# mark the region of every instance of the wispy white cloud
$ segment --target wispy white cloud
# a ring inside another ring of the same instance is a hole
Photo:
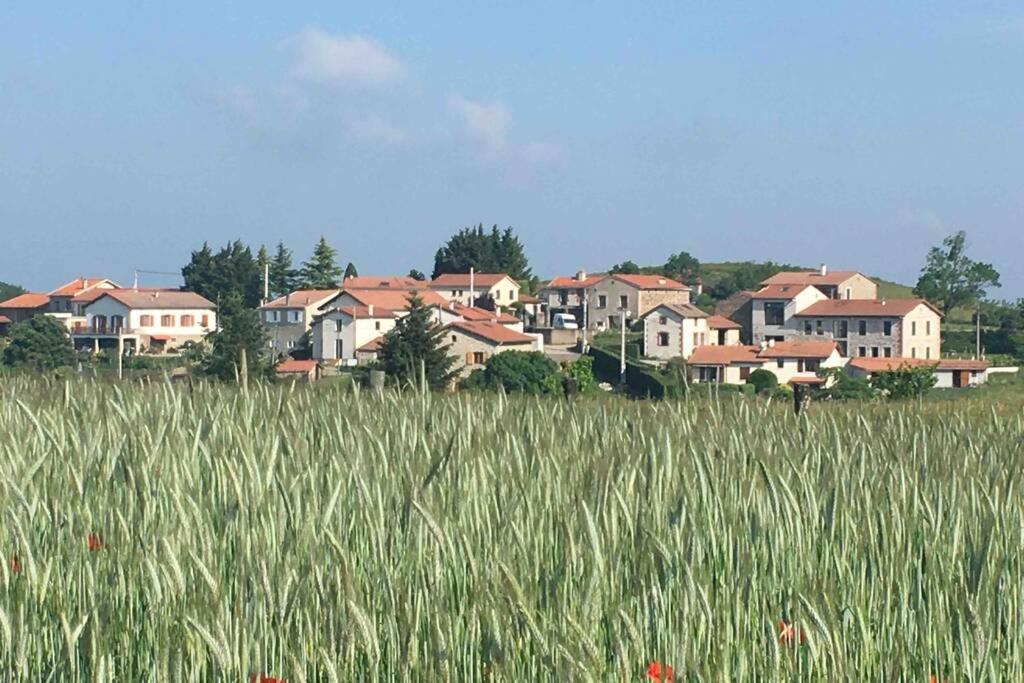
[[[467,134],[477,142],[487,154],[494,155],[503,151],[506,147],[511,117],[504,105],[499,102],[487,103],[470,100],[458,95],[450,97],[449,103],[452,109],[460,120]]]
[[[382,86],[402,80],[406,70],[402,61],[373,39],[359,35],[333,35],[315,27],[310,27],[286,42],[295,50],[295,59],[290,72],[293,77],[311,82],[331,84],[353,84],[367,86]]]
[[[382,144],[389,146],[401,145],[407,138],[405,131],[388,121],[376,115],[370,115],[348,121],[346,128],[350,139],[358,142]]]

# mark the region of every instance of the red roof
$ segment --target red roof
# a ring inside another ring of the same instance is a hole
[[[380,308],[373,306],[371,311],[371,306],[340,306],[337,310],[350,317],[362,319],[390,319],[396,317],[396,311],[391,309]]]
[[[30,292],[18,295],[0,303],[0,308],[21,309],[34,309],[41,308],[49,304],[50,298],[47,294],[35,293]]]
[[[869,373],[878,372],[894,371],[905,367],[910,368],[926,366],[935,366],[938,370],[951,371],[959,370],[982,371],[990,367],[987,361],[968,359],[943,359],[937,360],[914,358],[891,358],[857,357],[849,361],[850,366]]]
[[[791,340],[777,342],[760,350],[759,357],[769,359],[824,359],[829,357],[837,348],[836,342],[832,341]]]
[[[12,322],[11,319],[6,316],[2,315],[0,315],[0,324],[7,324]]]
[[[795,315],[805,317],[903,317],[919,306],[923,305],[942,315],[939,311],[926,301],[922,299],[860,300],[831,300],[817,301]]]
[[[272,300],[260,307],[264,309],[277,308],[301,308],[319,303],[331,298],[339,293],[340,289],[311,289],[309,290],[297,290],[286,295]]]
[[[707,320],[708,327],[712,329],[734,329],[738,330],[743,328],[741,325],[723,316],[717,315],[710,315]]]
[[[456,305],[449,310],[469,321],[495,321],[504,324],[516,324],[520,322],[518,318],[506,312],[499,313],[478,307],[472,307]]]
[[[789,300],[794,298],[809,287],[809,285],[768,285],[752,293],[752,298],[762,300],[766,299]]]
[[[534,338],[511,329],[502,324],[493,322],[471,321],[460,320],[449,324],[447,328],[453,328],[463,332],[483,339],[498,345],[511,344],[522,344],[533,343]]]
[[[573,276],[562,276],[552,279],[545,287],[545,289],[584,289],[589,287],[604,279],[606,275],[591,275],[580,280]]]
[[[118,286],[114,282],[105,278],[95,277],[80,277],[50,292],[50,296],[74,296],[106,282],[115,288]]]
[[[442,274],[432,280],[430,286],[434,288],[444,288],[457,287],[468,288],[470,285],[470,273],[453,273],[451,274]],[[473,283],[474,287],[492,287],[506,278],[515,281],[509,275],[502,273],[476,273],[473,277]]]
[[[345,279],[343,283],[343,288],[358,289],[388,289],[405,290],[420,289],[426,287],[427,283],[405,276],[356,276]]]
[[[763,360],[758,358],[759,346],[729,345],[704,345],[696,348],[686,362],[691,365],[711,365],[722,366],[736,364],[763,364]]]
[[[193,292],[174,290],[143,290],[121,289],[108,289],[103,291],[101,296],[96,298],[109,297],[132,309],[214,309],[216,304]]]
[[[283,374],[298,373],[307,374],[314,371],[318,364],[316,360],[305,360],[287,359],[282,361],[275,367],[275,371],[279,374]]]
[[[793,377],[789,380],[789,384],[803,384],[818,385],[824,383],[824,379],[816,376],[796,376],[798,377]]]
[[[358,302],[365,306],[373,305],[377,308],[401,311],[407,310],[409,297],[415,292],[426,306],[434,305],[445,306],[448,302],[439,294],[429,289],[411,290],[363,289],[352,289],[346,288],[343,292],[349,295]]]
[[[823,276],[820,271],[798,271],[794,272],[780,272],[764,280],[762,285],[814,285],[837,286],[854,276],[859,275],[858,271],[829,271]]]
[[[656,306],[640,317],[644,319],[657,313],[661,309],[666,309],[671,311],[683,318],[709,318],[708,314],[694,305],[690,304],[663,303]]]
[[[536,296],[521,292],[518,298],[519,302],[526,304],[533,304],[540,303],[540,299]]]
[[[613,278],[640,290],[664,290],[687,291],[690,289],[688,286],[673,279],[658,275],[624,274],[616,274],[609,276]]]
[[[71,300],[77,303],[90,303],[97,299],[110,290],[110,289],[96,287],[76,294]]]
[[[378,352],[384,341],[385,337],[382,335],[375,338],[358,348],[357,351],[362,352]]]

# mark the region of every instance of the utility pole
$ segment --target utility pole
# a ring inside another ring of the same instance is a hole
[[[475,268],[471,267],[470,270],[470,295],[469,306],[471,307],[475,306]]]
[[[625,351],[626,341],[626,324],[629,312],[627,307],[620,307],[620,330],[621,334],[620,341],[620,385],[626,385],[626,355]]]
[[[976,309],[976,349],[975,358],[976,360],[981,359],[981,337],[980,314],[980,301],[978,301]]]
[[[583,326],[581,350],[585,354],[587,353],[588,343],[588,331],[589,327],[588,312],[589,292],[585,288],[580,290],[582,294],[583,314],[583,320],[581,321]]]
[[[260,306],[267,304],[266,303],[269,299],[269,264],[265,262],[263,272],[263,299]]]
[[[137,291],[138,290],[139,282],[139,271],[135,269],[134,273],[133,286],[133,290]]]
[[[119,381],[123,379],[123,355],[124,351],[122,331],[120,329],[116,331],[118,335],[117,339],[118,343],[117,348],[117,375]]]

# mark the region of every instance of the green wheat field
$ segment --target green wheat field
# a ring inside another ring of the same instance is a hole
[[[644,681],[651,661],[673,667],[675,681],[1024,681],[1024,501],[1019,480],[1024,462],[1024,400],[812,406],[798,419],[788,405],[735,398],[658,403],[599,398],[576,401],[491,395],[359,392],[342,386],[194,386],[8,377],[0,379],[0,551],[0,678],[7,680],[158,681],[247,681],[255,674],[290,681]],[[780,622],[799,636],[779,638]]]

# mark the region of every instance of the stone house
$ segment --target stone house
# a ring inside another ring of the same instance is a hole
[[[473,370],[485,364],[488,358],[496,354],[511,350],[526,351],[542,350],[537,338],[516,331],[496,322],[468,321],[463,320],[450,323],[445,329],[449,346],[448,353],[456,358],[454,367],[458,370],[460,377],[468,376]]]
[[[708,314],[691,304],[662,303],[656,306],[641,317],[643,328],[643,347],[645,356],[663,361],[678,357],[689,358],[696,348],[709,343]]]
[[[755,345],[768,341],[783,341],[798,334],[794,316],[815,302],[827,300],[827,296],[813,285],[769,285],[753,293],[751,299],[751,339]]]
[[[260,307],[260,318],[268,336],[268,344],[274,358],[287,357],[298,344],[302,336],[311,330],[314,319],[321,307],[340,293],[340,289],[325,289],[323,290],[298,290],[268,302]]]
[[[318,362],[314,360],[298,360],[289,358],[281,361],[275,367],[275,373],[278,379],[310,383],[319,380],[321,376],[321,368]]]
[[[519,283],[510,276],[503,273],[465,273],[463,274],[441,274],[429,283],[430,289],[449,301],[455,301],[465,306],[474,306],[477,300],[486,295],[498,306],[507,308],[518,302],[521,288]]]
[[[797,312],[793,318],[797,332],[801,338],[817,338],[833,340],[838,344],[842,355],[851,357],[940,359],[941,350],[941,313],[929,303],[921,299],[877,300],[826,300],[816,302]]]
[[[876,299],[878,294],[877,284],[859,272],[853,271],[831,271],[823,264],[820,269],[815,271],[781,272],[769,277],[761,283],[762,287],[769,286],[814,286],[828,298],[836,300],[865,299]]]
[[[602,330],[614,327],[618,328],[624,313],[628,321],[636,321],[658,305],[668,303],[681,305],[690,303],[690,287],[667,277],[656,275],[637,275],[616,274],[605,276],[586,289],[586,325],[589,330]]]
[[[585,271],[581,270],[573,276],[556,277],[546,284],[539,292],[540,305],[547,311],[547,320],[544,324],[549,324],[556,313],[566,313],[574,315],[581,327],[585,324],[584,305],[587,289],[603,279],[605,275],[590,275]]]

